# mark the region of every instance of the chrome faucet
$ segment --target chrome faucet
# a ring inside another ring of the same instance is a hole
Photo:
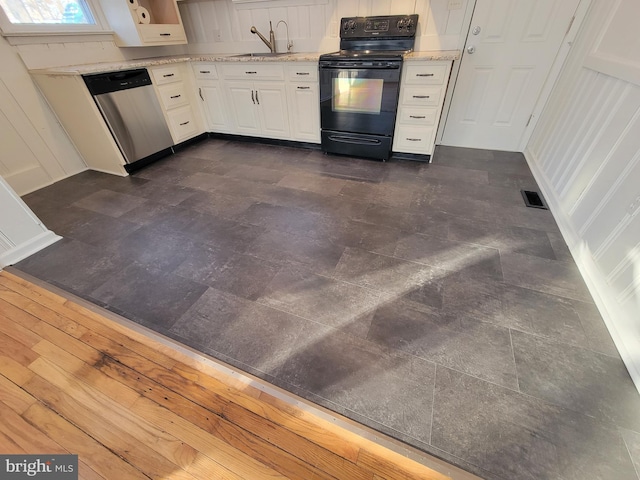
[[[276,52],[275,36],[274,32],[272,28],[272,23],[270,20],[270,34],[269,32],[270,39],[269,41],[259,32],[255,26],[251,26],[251,33],[256,34],[265,44],[269,48],[272,53]]]
[[[289,39],[288,25],[286,21],[282,20],[281,20],[277,22],[276,27],[276,31],[280,23],[284,23],[286,28],[287,42],[287,52],[290,53],[293,46],[293,41],[292,43]]]

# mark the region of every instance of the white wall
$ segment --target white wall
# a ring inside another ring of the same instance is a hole
[[[636,15],[618,15],[616,21],[609,26],[607,19],[615,10],[610,0],[594,0],[586,20],[545,110],[527,147],[525,154],[560,226],[576,260],[605,318],[606,323],[637,386],[640,391],[640,214],[640,72],[640,51],[623,47],[623,39],[637,39],[638,0],[621,0],[619,8],[635,10]],[[608,51],[595,47],[602,37]],[[610,45],[617,45],[618,51],[612,53]]]
[[[458,49],[463,46],[466,34],[463,30],[465,14],[473,5],[472,0],[461,0],[458,7],[449,10],[450,2],[446,0],[302,0],[293,1],[279,0],[263,3],[234,4],[231,0],[189,0],[180,2],[180,10],[189,42],[188,49],[190,53],[235,53],[265,51],[266,47],[250,30],[253,24],[268,39],[269,21],[273,22],[278,52],[286,51],[286,30],[283,24],[276,30],[278,20],[285,20],[289,26],[289,36],[294,43],[293,52],[328,52],[337,50],[339,43],[339,22],[342,17],[419,13],[419,25],[415,50],[437,50]]]
[[[2,65],[0,72],[0,145],[0,173],[14,189],[21,195],[37,189],[85,169],[85,165],[31,80],[25,67],[14,48],[10,46],[4,38],[0,36],[0,61]]]

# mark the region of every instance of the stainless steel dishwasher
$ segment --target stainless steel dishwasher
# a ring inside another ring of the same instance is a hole
[[[83,75],[84,80],[126,161],[125,169],[130,172],[156,158],[172,152],[173,141],[160,105],[152,85],[151,79],[146,69],[131,70],[89,75]]]

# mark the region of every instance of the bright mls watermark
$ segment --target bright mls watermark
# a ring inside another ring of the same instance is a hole
[[[4,455],[0,454],[0,479],[5,480],[39,479],[56,480],[78,480],[78,455],[52,455],[48,454],[38,455]]]

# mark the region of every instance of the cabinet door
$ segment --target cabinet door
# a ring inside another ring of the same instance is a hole
[[[255,93],[252,82],[240,82],[236,81],[234,85],[227,85],[226,90],[229,101],[232,107],[232,111],[235,127],[235,133],[251,135],[260,135],[260,130],[258,116],[258,105],[255,100]]]
[[[290,138],[290,132],[285,88],[284,84],[261,82],[255,82],[255,89],[256,99],[262,132],[264,136],[274,138]]]
[[[292,129],[292,136],[294,140],[306,141],[316,143],[320,143],[319,102],[318,85],[313,83],[312,84],[299,83],[288,86],[290,104],[290,114]]]
[[[223,95],[221,88],[218,84],[213,84],[209,85],[202,85],[199,89],[200,99],[202,100],[206,116],[208,129],[212,132],[227,132],[230,130],[229,121],[225,106],[223,99]]]

